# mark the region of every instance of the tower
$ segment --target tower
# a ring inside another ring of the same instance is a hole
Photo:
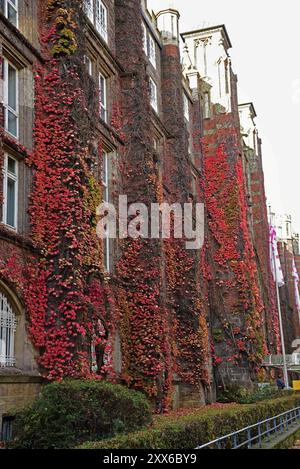
[[[199,72],[201,77],[211,86],[211,103],[218,104],[223,107],[224,112],[231,112],[231,98],[232,94],[231,77],[231,61],[228,51],[232,46],[226,29],[224,25],[212,27],[184,33],[183,32],[182,37],[189,51],[190,57],[192,57],[194,68]]]
[[[161,34],[161,37],[164,44],[174,44],[179,45],[179,23],[180,15],[178,11],[171,8],[169,8],[161,11],[156,15],[157,21],[157,26]]]

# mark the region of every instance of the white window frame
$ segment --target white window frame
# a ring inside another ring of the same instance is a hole
[[[107,42],[108,38],[108,13],[107,8],[104,3],[100,0],[96,0],[96,4],[95,9],[96,7],[95,16],[95,26],[97,30],[100,34],[103,39]]]
[[[15,138],[18,139],[19,137],[19,70],[10,62],[5,57],[3,62],[4,68],[4,104],[3,102],[4,108],[4,126],[6,131]],[[9,66],[15,70],[16,72],[16,110],[12,109],[8,104],[9,85],[8,80],[8,70]],[[15,116],[16,120],[16,135],[8,131],[8,113],[10,112]]]
[[[4,0],[4,16],[9,20],[10,20],[8,16],[8,7],[9,5],[15,10],[16,14],[16,22],[15,26],[18,28],[19,23],[18,6],[18,0],[15,0],[15,5],[12,0]]]
[[[156,44],[154,39],[151,33],[148,31],[146,26],[144,22],[142,22],[143,36],[143,47],[144,51],[150,62],[156,70],[157,63],[156,58]]]
[[[104,202],[109,202],[109,171],[108,158],[108,154],[109,153],[105,152],[103,154],[103,165],[102,178],[102,182],[104,189],[103,198]]]
[[[4,293],[0,292],[0,367],[14,367],[16,363],[15,350],[15,336],[17,324],[16,316],[10,303],[8,299]]]
[[[14,230],[17,231],[18,227],[18,200],[19,172],[18,161],[10,155],[4,153],[4,163],[2,172],[3,174],[3,194],[2,217],[2,223]],[[14,216],[14,226],[7,224],[7,193],[8,181],[9,179],[15,182],[15,192],[14,209],[15,207]],[[10,172],[8,168],[8,161],[9,159],[13,160],[15,163],[16,172],[14,173]]]
[[[92,23],[94,23],[94,0],[84,0],[84,10],[87,16]]]
[[[100,117],[107,123],[108,118],[107,105],[107,79],[100,71],[99,76],[99,99],[100,113]],[[102,102],[101,97],[101,79],[103,79],[104,86],[103,93],[103,101],[105,102]]]
[[[156,68],[156,45],[154,40],[151,34],[149,32],[148,37],[148,56],[150,61],[154,68]]]
[[[146,55],[148,56],[147,41],[147,30],[146,26],[144,22],[142,22],[143,36],[143,48]]]
[[[149,77],[150,95],[150,102],[153,109],[158,113],[158,95],[157,86],[155,82],[152,78],[153,77]],[[153,92],[154,90],[154,94]]]
[[[103,192],[103,202],[109,203],[109,155],[106,151],[103,154],[103,158],[102,165],[103,163],[102,180],[102,184],[104,189]],[[105,253],[105,257],[104,261],[105,263],[104,267],[107,272],[110,272],[110,241],[108,229],[106,231],[106,236],[104,240],[103,241]]]

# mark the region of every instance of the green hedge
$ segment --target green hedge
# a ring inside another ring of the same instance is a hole
[[[300,394],[266,401],[255,404],[239,405],[233,405],[228,408],[220,409],[198,410],[183,416],[166,416],[158,417],[154,425],[150,428],[142,430],[126,435],[120,435],[111,439],[98,442],[89,442],[79,447],[82,449],[192,449],[200,445],[265,419],[279,414],[294,407],[300,406]]]
[[[17,448],[43,449],[54,448],[69,448],[78,445],[87,440],[97,440],[115,435],[119,432],[126,432],[136,430],[152,422],[152,408],[144,395],[122,386],[100,381],[78,381],[68,380],[61,383],[53,383],[44,387],[40,397],[33,405],[17,414],[14,424],[14,434],[15,438],[12,447]]]
[[[274,386],[269,386],[262,388],[255,387],[252,389],[250,389],[238,386],[230,386],[218,396],[218,402],[225,403],[230,403],[234,402],[240,404],[250,404],[269,399],[273,399],[293,394],[293,391],[283,390],[278,390],[278,388]]]

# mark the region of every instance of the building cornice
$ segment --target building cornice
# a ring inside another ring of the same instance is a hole
[[[187,32],[181,33],[181,38],[182,36],[183,41],[185,41],[185,38],[197,36],[204,36],[210,33],[220,31],[225,41],[225,45],[226,49],[228,49],[232,48],[232,44],[230,39],[225,25],[223,24],[224,25],[219,25],[211,27],[189,31]]]
[[[257,114],[253,103],[251,102],[247,103],[242,103],[237,106],[240,108],[249,108],[251,112],[253,118],[257,117]]]

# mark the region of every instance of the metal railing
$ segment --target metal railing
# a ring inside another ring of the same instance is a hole
[[[295,423],[300,423],[300,407],[297,407],[288,411],[237,431],[212,441],[206,444],[197,447],[196,449],[242,449],[262,448],[262,446],[265,441],[270,442],[272,436],[285,433],[290,430]]]
[[[283,364],[283,356],[281,355],[271,355],[264,357],[263,364],[265,366],[282,366]],[[292,365],[296,364],[295,361],[295,357],[292,355],[286,355],[286,361],[287,365]]]

